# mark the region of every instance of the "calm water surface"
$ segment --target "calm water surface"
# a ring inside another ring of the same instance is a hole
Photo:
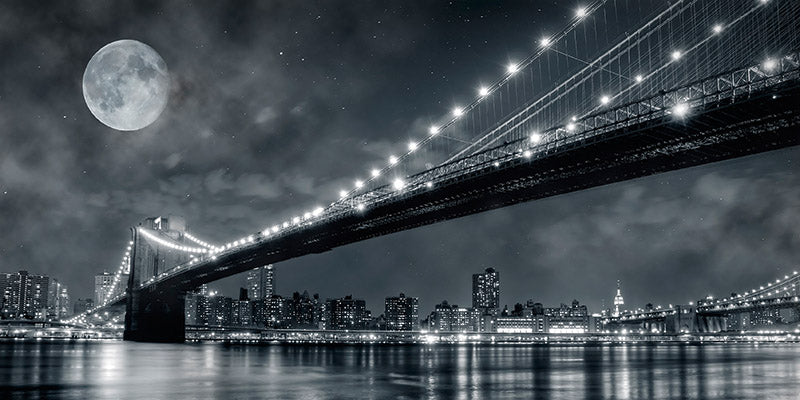
[[[800,399],[800,345],[648,345],[581,347],[463,346],[301,346],[280,345],[258,346],[212,344],[149,344],[118,342],[6,342],[0,344],[0,398],[144,399],[350,399],[505,399],[552,398],[576,399],[591,398],[643,399],[689,398],[708,399]]]

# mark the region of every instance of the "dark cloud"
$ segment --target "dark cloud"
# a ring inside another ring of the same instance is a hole
[[[49,5],[37,2],[2,2],[0,11],[0,270],[26,269],[55,276],[69,284],[73,298],[91,296],[93,273],[116,266],[130,226],[146,216],[172,213],[184,216],[198,236],[219,242],[256,231],[317,204],[327,204],[341,187],[409,140],[409,132],[424,131],[432,117],[446,113],[453,99],[473,93],[472,83],[491,79],[509,58],[526,54],[532,37],[559,25],[567,8],[535,2],[494,3],[376,2],[235,2],[235,6],[214,2],[111,2],[87,1]],[[689,301],[708,292],[721,295],[763,282],[792,269],[798,254],[799,191],[796,171],[797,151],[792,149],[552,198],[393,235],[284,263],[277,270],[279,293],[305,289],[327,296],[352,294],[365,297],[373,311],[380,311],[383,297],[400,291],[421,297],[423,313],[444,298],[460,304],[469,303],[470,274],[492,265],[501,271],[504,304],[533,298],[551,304],[578,298],[596,309],[610,302],[616,279],[622,279],[628,303]],[[152,46],[166,61],[172,78],[170,104],[156,123],[139,132],[115,132],[97,122],[82,102],[81,77],[87,61],[103,45],[127,37]],[[236,277],[217,284],[232,294],[243,279]]]

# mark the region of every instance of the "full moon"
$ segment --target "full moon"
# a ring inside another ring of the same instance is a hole
[[[111,128],[122,131],[132,131],[141,129],[153,123],[163,111],[167,103],[169,84],[168,70],[165,62],[156,51],[146,44],[133,40],[120,40],[108,44],[96,52],[90,60],[84,73],[82,87],[85,101],[92,114],[101,122]]]

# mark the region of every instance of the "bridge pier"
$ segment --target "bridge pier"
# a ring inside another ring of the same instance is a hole
[[[181,343],[185,341],[185,293],[176,291],[169,293],[151,293],[145,290],[134,290],[129,292],[126,310],[125,327],[123,339],[127,341],[174,343]]]

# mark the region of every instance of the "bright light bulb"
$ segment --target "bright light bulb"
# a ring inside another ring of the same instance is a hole
[[[722,32],[724,28],[723,27],[721,24],[715,24],[712,28],[712,30],[714,34],[718,34]]]
[[[345,190],[340,190],[339,194],[341,198],[343,198],[347,196],[347,191]]]
[[[389,158],[389,164],[392,165],[396,164],[398,162],[398,158],[396,156],[392,155]]]
[[[356,209],[359,211],[363,211],[365,209],[365,205],[360,203],[358,205],[357,203]]]
[[[364,181],[358,180],[355,181],[355,187],[357,188],[359,188],[363,187],[364,183],[362,182]]]
[[[566,130],[571,132],[575,130],[576,126],[574,123],[568,123],[566,126]]]
[[[549,46],[550,42],[550,39],[545,37],[545,38],[540,39],[540,41],[539,42],[542,47],[545,47]]]
[[[600,98],[600,100],[601,104],[605,105],[609,103],[611,99],[610,98],[610,97],[605,95]]]
[[[376,169],[372,169],[371,171],[371,175],[372,177],[376,177],[380,176],[380,170]]]
[[[541,134],[535,132],[533,133],[532,133],[530,137],[530,141],[533,143],[538,143],[540,142],[542,138]]]
[[[770,58],[764,61],[763,65],[764,69],[769,72],[773,71],[778,65],[777,61],[772,58]]]
[[[429,133],[432,135],[435,135],[439,133],[439,128],[435,126],[431,126],[429,129]]]
[[[509,63],[507,67],[507,71],[509,74],[513,74],[518,71],[519,66],[515,63]]]
[[[681,52],[676,50],[671,53],[671,58],[674,60],[678,60],[682,57],[682,53]]]
[[[487,96],[489,93],[489,89],[486,87],[481,87],[479,90],[479,95],[482,97]]]
[[[427,184],[425,184],[427,188],[432,188],[433,186],[433,182],[429,182],[431,181],[427,182],[425,183]]]
[[[636,75],[634,79],[638,83],[642,82],[644,78],[642,75]]]
[[[530,150],[526,150],[523,152],[523,156],[526,158],[530,158],[532,154]]]
[[[677,103],[672,109],[673,114],[678,117],[682,118],[688,114],[689,108],[688,104],[684,103]]]
[[[581,7],[576,10],[576,15],[578,18],[582,18],[586,16],[587,15],[587,11],[585,8]]]
[[[392,184],[394,189],[397,190],[398,190],[402,189],[405,185],[404,181],[402,179],[398,178],[396,178],[393,182]]]
[[[463,110],[463,109],[459,107],[455,107],[452,112],[454,116],[458,117],[462,115],[464,111]]]
[[[413,151],[417,149],[418,148],[418,144],[415,142],[411,141],[408,145],[408,147],[409,151]]]

